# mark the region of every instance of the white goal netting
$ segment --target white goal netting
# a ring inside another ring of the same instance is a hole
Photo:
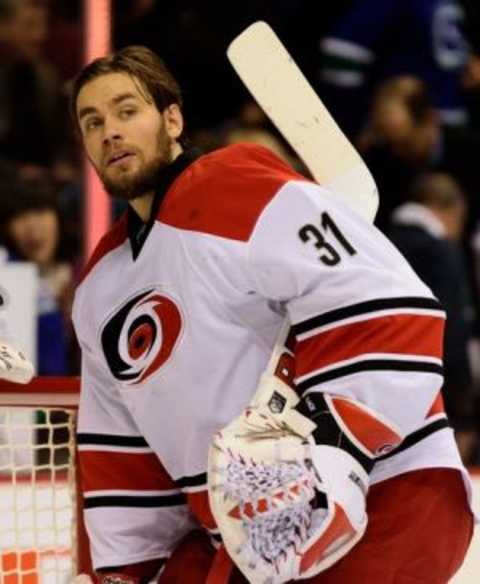
[[[19,387],[17,396],[20,407],[11,407],[13,393],[7,394],[0,387],[0,584],[68,584],[76,572],[78,542],[77,537],[77,499],[75,453],[75,428],[76,412],[74,408],[45,404],[49,399],[37,393],[32,395],[25,393]],[[27,407],[23,407],[23,402],[29,402]]]

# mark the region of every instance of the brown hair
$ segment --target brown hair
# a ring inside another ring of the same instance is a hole
[[[84,85],[96,78],[109,73],[124,73],[129,75],[140,83],[140,89],[143,90],[144,96],[147,100],[153,99],[154,104],[160,112],[170,105],[175,103],[182,107],[183,103],[180,87],[161,58],[145,46],[128,46],[112,54],[94,60],[83,69],[74,80],[70,100],[70,113],[78,130],[78,123],[76,111],[76,107],[78,96]]]
[[[412,184],[410,190],[409,199],[413,201],[427,206],[445,209],[449,209],[455,206],[459,203],[465,202],[465,197],[460,185],[453,176],[442,172],[425,172],[417,177]]]

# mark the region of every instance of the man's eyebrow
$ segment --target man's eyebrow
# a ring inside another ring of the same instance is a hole
[[[131,93],[124,93],[116,96],[109,101],[113,105],[117,105],[122,102],[128,99],[133,99],[137,100],[139,98],[135,94]],[[78,117],[79,121],[80,120],[87,115],[97,113],[97,109],[91,106],[87,106],[79,110]]]
[[[118,95],[111,99],[110,103],[113,105],[116,105],[128,99],[138,99],[138,98],[135,94],[131,93],[124,93],[119,95]]]
[[[80,111],[78,113],[78,119],[79,121],[84,117],[89,114],[98,112],[97,111],[96,108],[90,106],[80,109]]]

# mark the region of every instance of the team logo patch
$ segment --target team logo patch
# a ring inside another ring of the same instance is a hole
[[[131,299],[112,316],[104,327],[101,336],[102,347],[110,370],[116,379],[131,385],[139,384],[149,378],[164,365],[171,355],[182,330],[182,319],[180,311],[172,299],[152,289],[140,294]]]
[[[282,412],[287,402],[286,398],[280,394],[278,392],[274,391],[268,403],[268,406],[271,412],[275,414],[278,414]]]

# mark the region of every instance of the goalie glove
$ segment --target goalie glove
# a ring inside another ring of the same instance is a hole
[[[402,437],[398,429],[369,408],[347,398],[314,393],[301,400],[291,388],[278,378],[264,375],[252,403],[224,429],[215,435],[210,449],[208,468],[210,505],[229,555],[249,581],[261,584],[280,584],[291,580],[309,578],[328,568],[348,552],[361,538],[367,526],[366,497],[369,486],[369,473],[376,457],[401,443]]]
[[[0,378],[12,382],[25,384],[31,381],[34,373],[34,369],[32,363],[20,352],[5,342],[0,342]]]

